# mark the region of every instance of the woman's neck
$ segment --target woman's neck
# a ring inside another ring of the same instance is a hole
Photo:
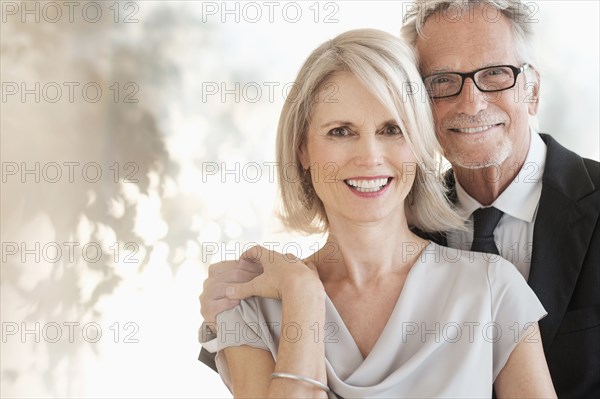
[[[317,265],[321,279],[324,283],[341,282],[352,285],[358,288],[371,284],[392,273],[407,274],[410,269],[429,242],[421,238],[410,231],[403,214],[401,220],[381,221],[364,224],[355,224],[350,222],[338,223],[330,220],[330,233],[326,243],[321,250],[314,254],[311,258]]]

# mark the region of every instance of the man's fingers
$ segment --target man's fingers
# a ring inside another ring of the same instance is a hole
[[[245,283],[250,281],[260,275],[261,273],[250,272],[245,270],[233,269],[226,273],[206,279],[203,286],[203,290],[199,297],[202,315],[206,321],[214,321],[214,316],[221,311],[229,308],[234,306],[240,301],[236,301],[233,305],[227,302],[226,291],[227,287],[233,284]],[[221,301],[225,301],[225,305],[222,305]],[[223,309],[219,306],[228,306]],[[218,308],[214,309],[215,305]]]
[[[259,272],[250,272],[245,270],[233,269],[228,272],[208,278],[204,281],[202,294],[210,299],[217,299],[225,296],[222,289],[225,284],[236,283],[241,283],[249,281],[263,273],[262,270]]]
[[[220,313],[224,311],[232,308],[236,306],[241,301],[228,298],[223,298],[218,300],[214,300],[206,303],[205,306],[201,306],[201,314],[205,322],[210,323],[216,322],[216,316]]]
[[[242,254],[239,259],[247,262],[251,264],[255,264],[260,263],[261,258],[263,254],[263,252],[267,251],[267,249],[261,246],[257,245],[255,245],[242,253]]]
[[[262,274],[263,272],[262,267],[260,267],[260,270],[255,271],[251,271],[238,269],[234,269],[222,275],[222,283],[242,283],[247,282]]]
[[[225,291],[226,287],[232,284],[243,283],[250,281],[260,275],[262,273],[255,273],[242,270],[231,270],[230,272],[205,280],[203,286],[203,290],[200,296],[200,300],[202,305],[209,301],[217,300],[226,297]]]
[[[209,277],[213,277],[222,274],[230,272],[232,270],[244,270],[250,272],[256,272],[254,273],[262,272],[262,265],[259,263],[249,261],[245,259],[241,259],[234,261],[225,261],[216,263],[209,266],[208,273]]]
[[[240,300],[245,299],[249,297],[254,296],[257,294],[254,287],[254,280],[244,283],[230,284],[226,287],[225,292],[227,298],[231,300]]]
[[[204,288],[200,296],[200,301],[202,306],[210,301],[218,300],[225,297],[225,289],[229,283],[218,283],[206,284],[206,282]]]

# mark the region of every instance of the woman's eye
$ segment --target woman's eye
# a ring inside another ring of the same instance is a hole
[[[328,133],[328,135],[336,137],[341,137],[348,136],[351,134],[350,133],[347,128],[343,127],[336,127],[338,128],[331,129]]]
[[[390,136],[401,135],[403,134],[399,126],[395,125],[389,125],[384,128],[383,133]]]

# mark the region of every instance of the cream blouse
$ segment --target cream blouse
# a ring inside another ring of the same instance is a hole
[[[395,397],[425,398],[444,397],[492,397],[492,384],[518,342],[531,340],[532,325],[547,314],[526,282],[513,265],[499,256],[451,249],[430,242],[410,271],[395,307],[383,331],[367,357],[363,358],[356,344],[330,299],[326,298],[326,324],[301,334],[312,334],[325,340],[327,383],[332,391],[330,397],[356,398]],[[277,360],[278,344],[283,335],[293,340],[298,332],[293,324],[281,326],[282,309],[280,300],[251,297],[217,316],[218,330],[216,363],[222,379],[231,391],[231,381],[227,362],[221,350],[231,346],[247,345],[269,351]]]

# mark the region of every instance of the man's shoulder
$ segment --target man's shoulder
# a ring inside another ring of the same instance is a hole
[[[600,162],[583,157],[559,143],[554,137],[546,133],[538,133],[546,145],[547,147],[547,159],[551,164],[569,162],[579,164],[584,163],[586,169],[598,176],[600,173]]]
[[[600,162],[590,159],[586,158],[582,158],[583,161],[587,170],[592,178],[594,182],[598,183],[600,182]],[[597,189],[599,189],[600,184],[598,184],[596,188]]]
[[[543,183],[549,185],[553,186],[564,193],[574,195],[580,194],[587,195],[591,193],[600,191],[600,162],[590,159],[584,158],[563,146],[550,135],[541,133],[540,135],[547,147],[546,163],[544,172]]]

